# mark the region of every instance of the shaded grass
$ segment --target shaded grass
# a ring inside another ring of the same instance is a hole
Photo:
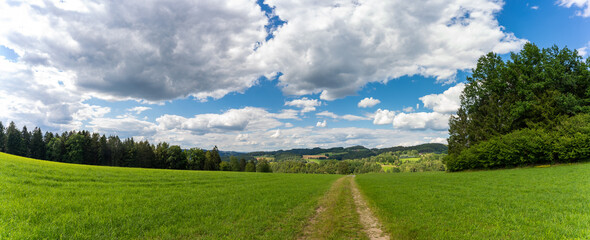
[[[298,236],[309,218],[313,213],[318,200],[339,176],[328,175],[276,174],[164,170],[89,166],[34,160],[0,153],[0,223],[0,239],[213,239],[292,239]]]
[[[393,239],[577,239],[590,239],[590,173],[590,163],[544,168],[531,168],[474,172],[444,173],[438,172],[387,174],[366,174],[357,176],[356,181],[382,221],[387,231],[391,233]]]
[[[310,221],[312,225],[306,226],[304,239],[368,239],[363,230],[352,194],[352,177],[346,176],[337,180],[332,186],[326,195],[320,199],[317,215]]]

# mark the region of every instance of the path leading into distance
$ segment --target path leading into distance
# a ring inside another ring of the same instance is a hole
[[[320,200],[316,212],[305,228],[302,235],[299,239],[360,239],[383,240],[389,240],[390,238],[387,234],[382,231],[380,222],[374,215],[361,194],[354,180],[354,176],[346,176],[339,179],[333,184],[328,192]]]

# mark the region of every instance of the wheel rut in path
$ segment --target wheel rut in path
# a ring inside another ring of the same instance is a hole
[[[381,228],[382,226],[378,219],[376,218],[359,191],[355,181],[352,178],[356,177],[354,175],[349,177],[353,180],[351,180],[352,193],[355,203],[357,211],[360,217],[361,224],[363,225],[363,229],[371,240],[388,240],[391,238],[386,234],[385,234]]]
[[[310,219],[302,234],[298,239],[363,239],[390,240],[389,236],[382,231],[380,222],[374,215],[363,198],[354,180],[354,176],[346,176],[339,179],[333,184],[328,192],[320,199],[319,204],[314,215]]]

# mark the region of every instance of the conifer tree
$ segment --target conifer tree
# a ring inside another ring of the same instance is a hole
[[[1,121],[0,122],[0,152],[5,152],[6,150],[5,151],[6,140],[6,136],[5,129]]]
[[[37,159],[45,159],[46,151],[46,146],[43,139],[43,135],[40,128],[35,128],[33,132],[32,138],[31,141],[31,157]]]
[[[22,142],[23,142],[21,133],[16,127],[15,123],[11,122],[8,127],[6,133],[6,153],[17,155],[22,155],[22,148],[23,150]]]
[[[22,130],[22,150],[21,150],[23,155],[21,156],[31,157],[31,134],[28,130],[26,126],[24,126]]]

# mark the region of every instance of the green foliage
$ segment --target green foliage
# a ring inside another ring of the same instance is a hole
[[[273,162],[271,165],[272,171],[276,173],[297,173],[320,174],[348,174],[352,173],[357,174],[372,172],[381,172],[382,168],[380,164],[373,162],[367,162],[364,160],[355,159],[357,160],[343,160],[339,161],[335,160],[323,160],[319,163],[314,162],[312,161],[307,163],[300,161],[295,161]]]
[[[186,155],[178,145],[172,145],[168,150],[168,156],[167,160],[168,168],[173,169],[186,169],[187,165],[187,159]]]
[[[84,137],[80,134],[75,133],[70,137],[66,140],[65,145],[66,151],[67,149],[67,154],[65,157],[65,162],[72,163],[82,163],[84,159]]]
[[[368,199],[369,205],[373,206],[386,231],[390,233],[392,239],[588,239],[590,232],[588,225],[590,221],[590,185],[587,180],[590,175],[590,163],[555,166],[547,168],[530,168],[503,170],[449,173],[436,172],[389,174],[366,174],[355,176],[360,189]]]
[[[219,164],[221,163],[221,159],[216,145],[211,151],[207,151],[205,155],[206,159],[203,170],[219,170]]]
[[[44,159],[46,154],[46,147],[43,139],[43,135],[41,131],[41,129],[37,128],[34,129],[31,141],[31,157],[37,159]]]
[[[6,142],[6,137],[5,128],[1,121],[0,122],[0,152],[3,152],[7,150],[5,150]]]
[[[165,142],[160,142],[162,143],[158,143],[158,144],[155,151],[156,167],[159,168],[166,168],[167,164],[168,155],[169,153],[168,148],[169,150],[169,144]]]
[[[494,137],[488,140],[478,143],[463,151],[459,154],[451,155],[446,159],[446,163],[448,171],[459,171],[469,169],[477,169],[498,168],[520,166],[538,164],[561,163],[566,163],[590,160],[590,114],[580,114],[573,117],[565,119],[553,129],[547,130],[540,128],[528,128],[517,130],[507,134]]]
[[[245,168],[245,172],[256,172],[256,165],[254,161],[250,161],[246,164]]]
[[[259,161],[256,167],[256,172],[272,172],[272,171],[269,164],[266,160],[263,159]]]
[[[237,158],[238,157],[232,156],[230,158],[230,162],[229,164],[232,172],[233,171],[241,171],[240,163],[239,162]]]
[[[339,176],[325,175],[275,174],[259,174],[235,172],[176,171],[155,169],[123,168],[68,164],[36,160],[0,153],[0,239],[295,239],[313,214],[318,201]]]
[[[62,140],[61,138],[55,137],[51,139],[47,145],[47,159],[51,161],[63,161],[63,159],[65,151],[65,145]]]
[[[240,169],[240,171],[246,171],[246,167],[247,163],[245,159],[243,158],[241,158],[239,163]]]
[[[203,170],[204,168],[205,162],[206,160],[205,151],[201,149],[197,148],[192,148],[190,149],[189,149],[187,154],[188,158],[188,169],[195,170]]]
[[[461,96],[461,107],[456,115],[450,119],[449,140],[449,153],[451,158],[480,142],[524,128],[545,129],[553,129],[563,119],[581,113],[590,113],[590,66],[588,62],[584,62],[577,52],[565,48],[561,49],[554,47],[540,50],[535,44],[527,43],[519,53],[512,53],[509,61],[504,62],[499,55],[491,53],[481,57],[471,76],[467,78],[468,82]]]
[[[568,118],[579,114],[590,113],[590,61],[585,62],[577,53],[566,48],[561,49],[554,47],[541,50],[533,44],[527,43],[519,53],[512,53],[510,59],[505,62],[498,55],[490,53],[480,58],[461,96],[461,107],[455,116],[451,117],[449,124],[449,155],[446,160],[448,169],[452,171],[476,168],[492,168],[556,162],[570,162],[588,158],[586,147],[588,135],[584,130],[567,125]],[[565,129],[570,132],[564,134]]]
[[[22,136],[21,132],[17,129],[15,123],[13,122],[12,121],[6,131],[6,153],[18,155],[23,155],[23,143]]]
[[[352,172],[349,170],[349,166],[348,162],[344,161],[342,161],[338,163],[337,168],[337,173],[340,174],[349,174]]]
[[[30,150],[31,144],[31,138],[32,138],[31,134],[28,130],[26,126],[24,126],[21,132],[22,134],[22,144],[21,149],[22,147],[21,154],[26,157],[31,157],[31,148]]]
[[[231,171],[231,167],[229,163],[227,162],[222,161],[219,166],[219,170],[224,171]]]

